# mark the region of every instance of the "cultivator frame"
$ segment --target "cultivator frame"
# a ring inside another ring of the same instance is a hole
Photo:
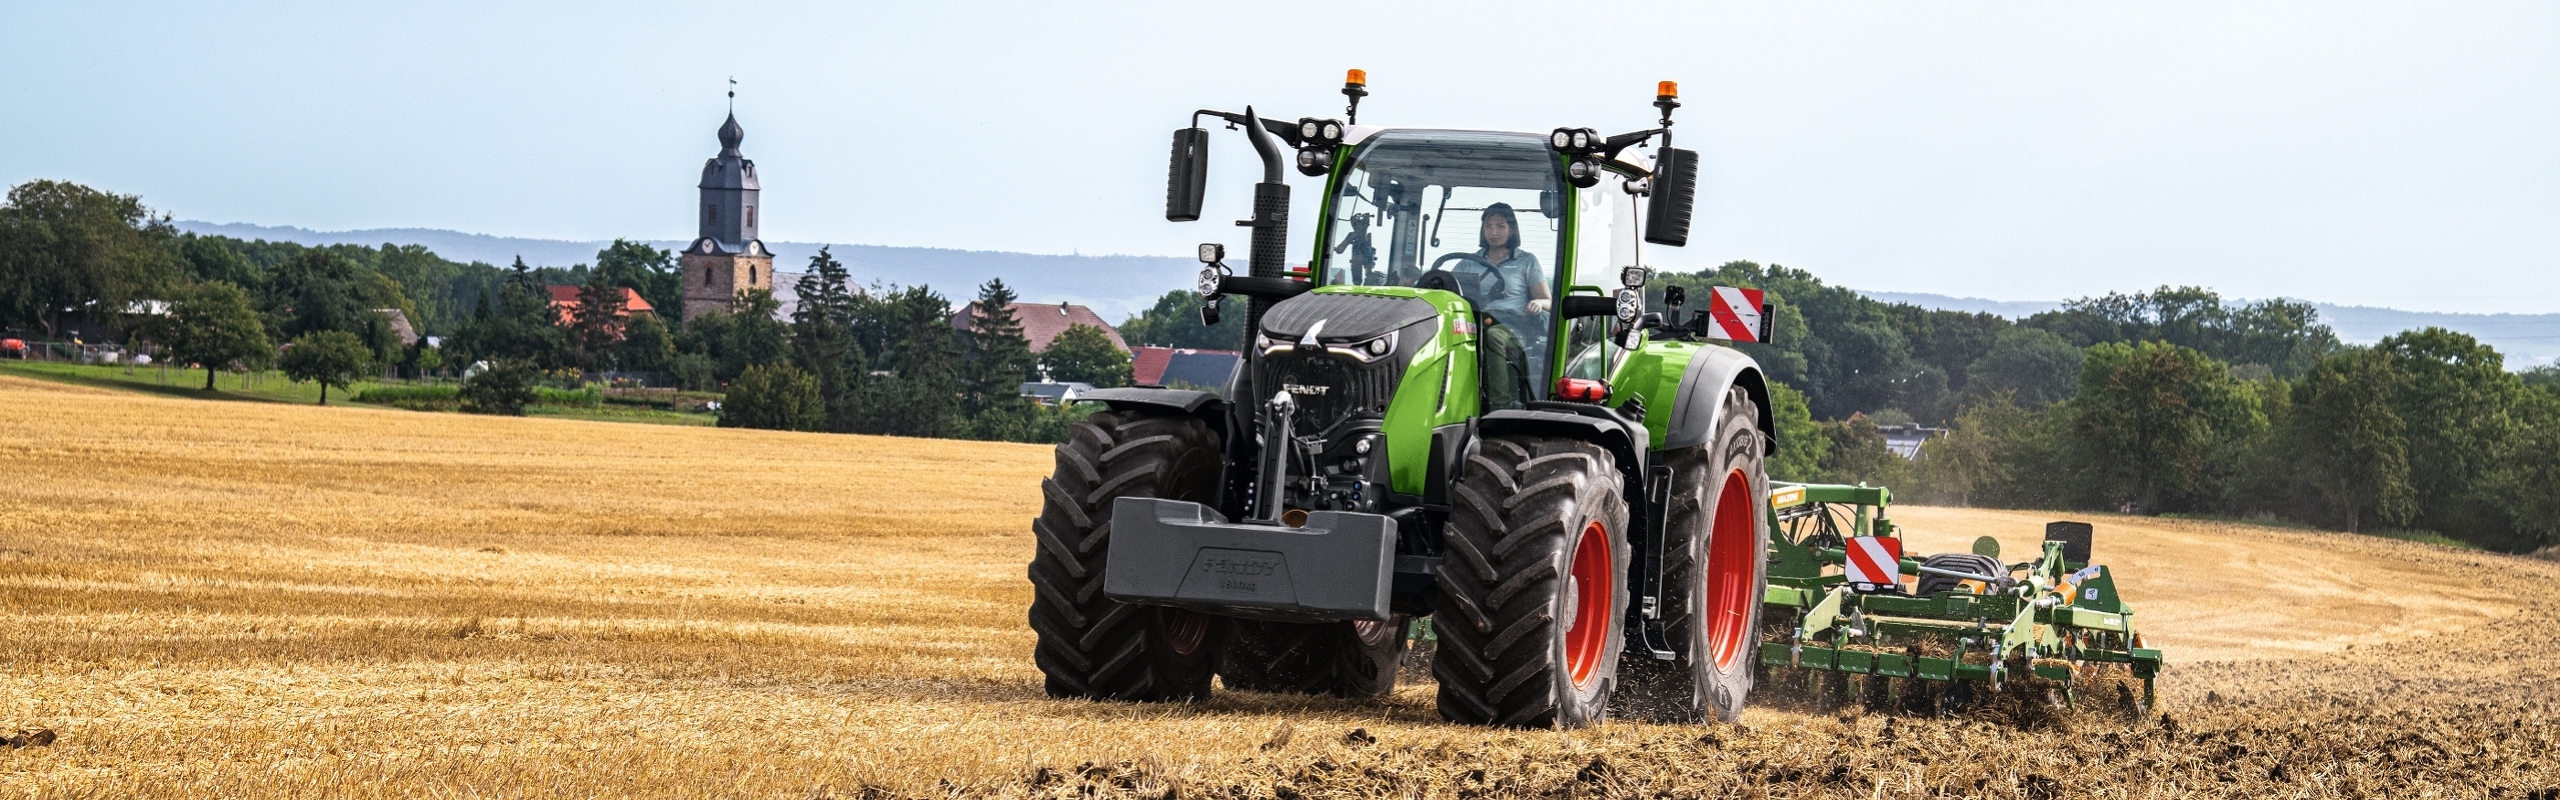
[[[2057,685],[2061,702],[2072,704],[2085,667],[2122,664],[2142,683],[2140,709],[2154,706],[2153,681],[2164,661],[2134,629],[2134,608],[2120,600],[2108,568],[2089,563],[2090,526],[2061,521],[2049,525],[2039,558],[2004,565],[2003,575],[1930,566],[1924,559],[1900,558],[1895,524],[1885,514],[1892,495],[1887,488],[1774,482],[1769,496],[1771,543],[1759,662],[1765,673],[1801,669],[1810,677],[1827,673],[1950,683],[1988,683],[1995,692],[2022,672]],[[1862,549],[1864,577],[1877,578],[1878,553],[1891,553],[1890,582],[1852,583],[1849,576],[1852,546]],[[1909,582],[1927,574],[1955,586],[1919,596]],[[1998,541],[1986,535],[1975,543],[1974,554],[1998,560]]]

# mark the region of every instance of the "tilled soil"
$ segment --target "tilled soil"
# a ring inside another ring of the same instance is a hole
[[[2338,534],[2099,515],[2096,551],[2169,659],[2159,714],[2056,710],[2033,695],[1989,698],[1961,716],[1819,710],[1760,696],[1739,725],[1606,724],[1570,732],[1485,730],[1440,723],[1426,682],[1374,703],[1225,691],[1194,705],[1131,705],[1050,700],[1042,694],[1023,614],[1044,447],[190,401],[76,390],[0,377],[0,720],[0,795],[40,797],[1565,797],[2558,797],[2559,563]],[[2031,552],[2046,513],[1900,507],[1915,552],[1957,550],[1990,532],[2013,554]]]

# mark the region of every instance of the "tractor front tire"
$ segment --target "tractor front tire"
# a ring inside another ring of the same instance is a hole
[[[1533,437],[1486,438],[1467,462],[1456,486],[1434,602],[1437,645],[1433,659],[1441,715],[1454,722],[1511,727],[1574,728],[1604,719],[1617,676],[1629,587],[1623,585],[1629,554],[1623,480],[1610,451],[1584,441]]]
[[[1032,524],[1038,546],[1028,571],[1035,593],[1028,619],[1037,636],[1035,662],[1045,676],[1045,690],[1053,697],[1132,701],[1180,701],[1206,698],[1210,690],[1213,661],[1226,620],[1195,612],[1120,603],[1103,595],[1113,503],[1118,497],[1150,497],[1208,503],[1214,500],[1223,459],[1217,436],[1198,418],[1142,411],[1104,411],[1074,424],[1069,441],[1056,447],[1054,475],[1042,482],[1043,508]]]
[[[1374,698],[1393,694],[1410,618],[1395,614],[1388,621],[1299,623],[1229,620],[1219,671],[1224,688],[1281,693],[1326,694],[1347,698]]]
[[[1766,520],[1768,485],[1764,464],[1765,439],[1756,426],[1758,407],[1743,388],[1731,387],[1724,400],[1713,436],[1705,443],[1673,453],[1667,460],[1675,475],[1665,526],[1662,625],[1676,659],[1630,664],[1620,690],[1619,715],[1661,722],[1737,721],[1754,684],[1761,639],[1762,601],[1766,593],[1769,532]]]

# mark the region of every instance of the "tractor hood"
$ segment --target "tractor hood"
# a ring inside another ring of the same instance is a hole
[[[1367,341],[1414,324],[1437,318],[1437,309],[1421,299],[1315,292],[1298,296],[1274,305],[1260,320],[1263,334],[1276,342],[1299,343],[1312,328],[1319,343],[1354,343]]]

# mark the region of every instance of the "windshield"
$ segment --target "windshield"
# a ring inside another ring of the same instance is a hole
[[[1562,186],[1554,158],[1542,138],[1536,135],[1447,131],[1394,131],[1378,134],[1358,146],[1342,175],[1327,226],[1321,281],[1329,285],[1415,286],[1454,290],[1472,302],[1482,327],[1485,398],[1491,408],[1510,408],[1545,395],[1549,333],[1553,330],[1554,271],[1560,263]]]

